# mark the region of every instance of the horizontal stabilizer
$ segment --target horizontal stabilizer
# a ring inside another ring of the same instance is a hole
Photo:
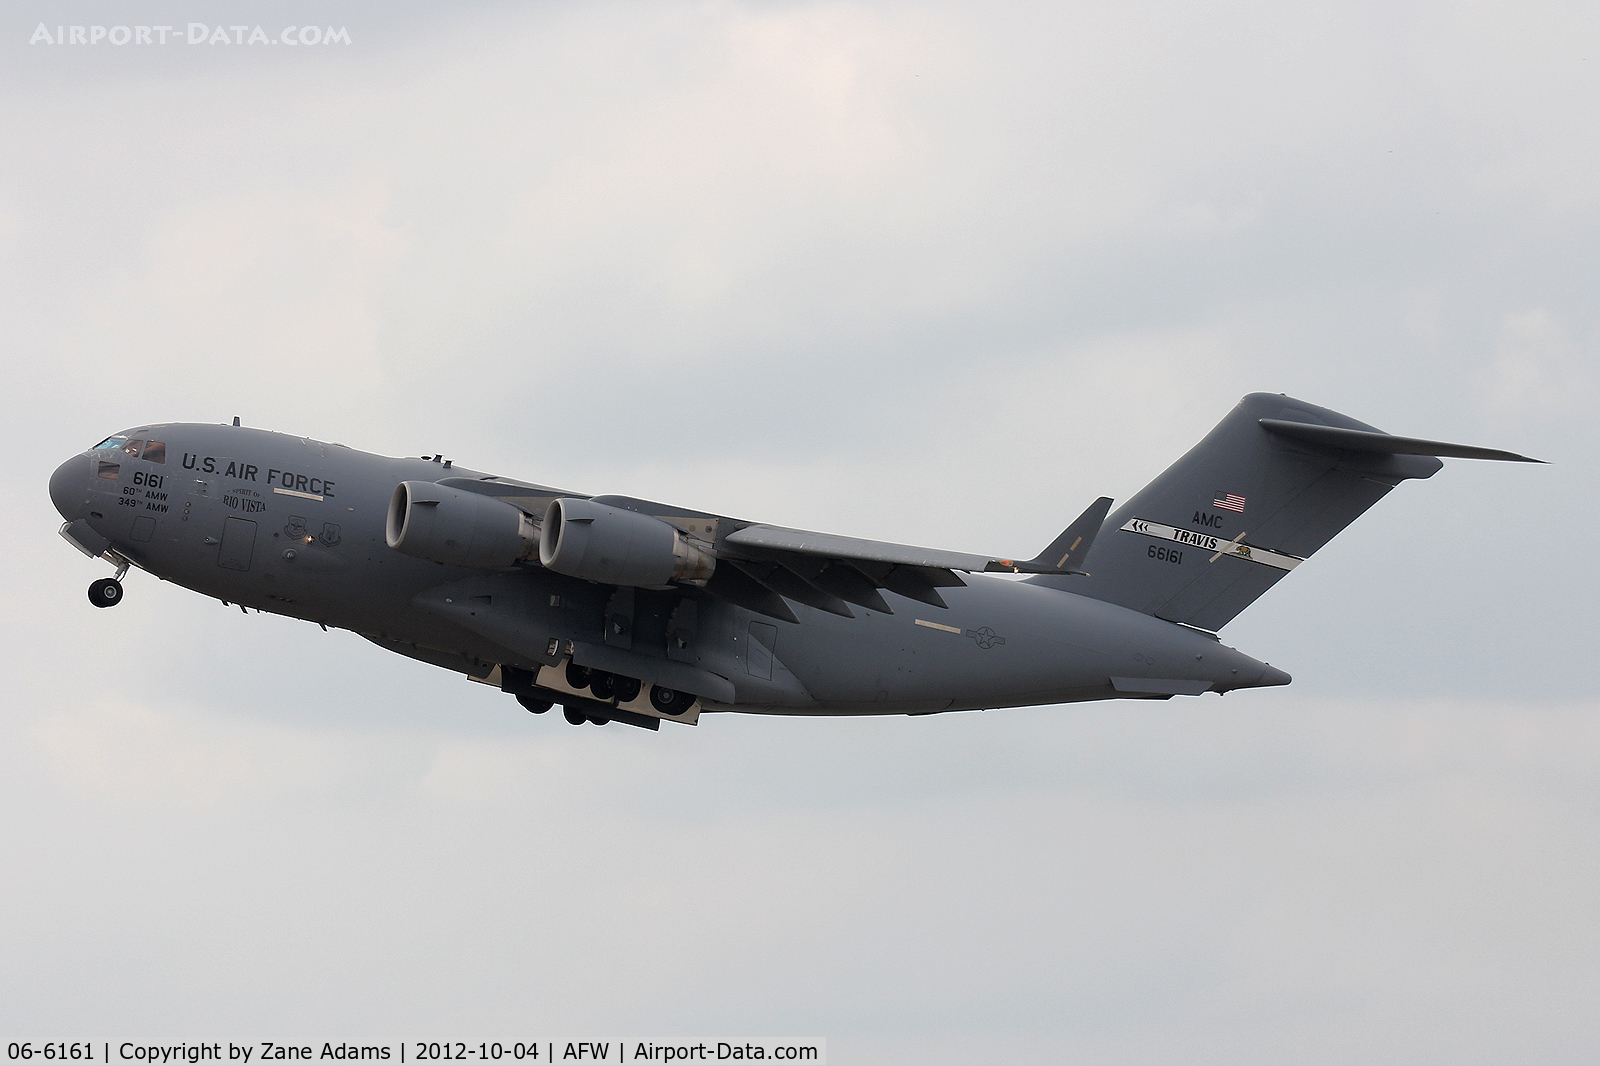
[[[1328,448],[1386,454],[1411,455],[1539,463],[1544,461],[1502,450],[1397,436],[1384,433],[1262,417],[1258,423],[1270,433]]]

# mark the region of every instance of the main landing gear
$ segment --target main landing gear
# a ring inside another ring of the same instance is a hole
[[[513,695],[519,704],[530,713],[539,714],[547,712],[553,705],[551,700],[544,698],[534,684],[535,675],[528,671],[509,666],[502,668],[502,690]]]
[[[669,689],[656,685],[651,687],[650,698],[651,705],[660,713],[676,716],[686,713],[697,698],[692,694]]]
[[[594,702],[579,698],[566,705],[565,718],[575,726],[588,722],[602,726],[610,720],[631,720],[638,718],[653,722],[649,717],[618,709],[611,703],[624,704],[638,698],[644,686],[639,679],[588,668],[569,661],[566,668],[565,678],[569,686],[580,691],[586,688],[595,696]],[[693,694],[672,690],[659,685],[650,685],[649,697],[651,705],[658,712],[675,717],[687,713],[697,699]],[[583,704],[591,702],[600,704],[584,710]],[[609,710],[612,718],[605,717]]]
[[[574,726],[589,724],[603,726],[615,721],[651,730],[658,730],[661,719],[619,706],[639,698],[646,685],[640,679],[584,667],[568,661],[565,670],[565,680],[574,693],[566,694],[538,686],[536,672],[502,664],[500,682],[502,690],[513,695],[520,705],[532,713],[543,714],[557,702],[562,705],[563,717]],[[657,712],[676,717],[687,713],[695,702],[696,696],[651,684],[649,694],[650,702]]]
[[[104,608],[115,606],[122,601],[124,590],[121,581],[129,568],[128,562],[119,558],[119,565],[114,577],[96,580],[89,586],[88,595],[90,602],[97,607]]]
[[[515,697],[518,703],[531,713],[542,714],[549,710],[553,705],[552,701],[539,698],[530,693],[518,693]]]

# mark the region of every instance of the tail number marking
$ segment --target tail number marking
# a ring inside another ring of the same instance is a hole
[[[1291,570],[1304,560],[1296,557],[1247,544],[1239,540],[1229,543],[1217,537],[1142,519],[1130,519],[1120,528],[1124,531],[1217,553],[1214,559],[1226,556],[1287,571]],[[1181,564],[1182,552],[1151,545],[1148,553],[1150,558]]]

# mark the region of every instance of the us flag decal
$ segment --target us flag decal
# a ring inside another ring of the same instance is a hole
[[[1231,493],[1226,493],[1213,500],[1213,507],[1242,514],[1245,509],[1246,497]]]

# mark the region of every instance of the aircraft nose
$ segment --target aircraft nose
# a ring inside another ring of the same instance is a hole
[[[80,517],[80,512],[86,500],[88,481],[88,457],[79,454],[60,465],[51,477],[49,487],[52,502],[64,518],[70,521]]]

